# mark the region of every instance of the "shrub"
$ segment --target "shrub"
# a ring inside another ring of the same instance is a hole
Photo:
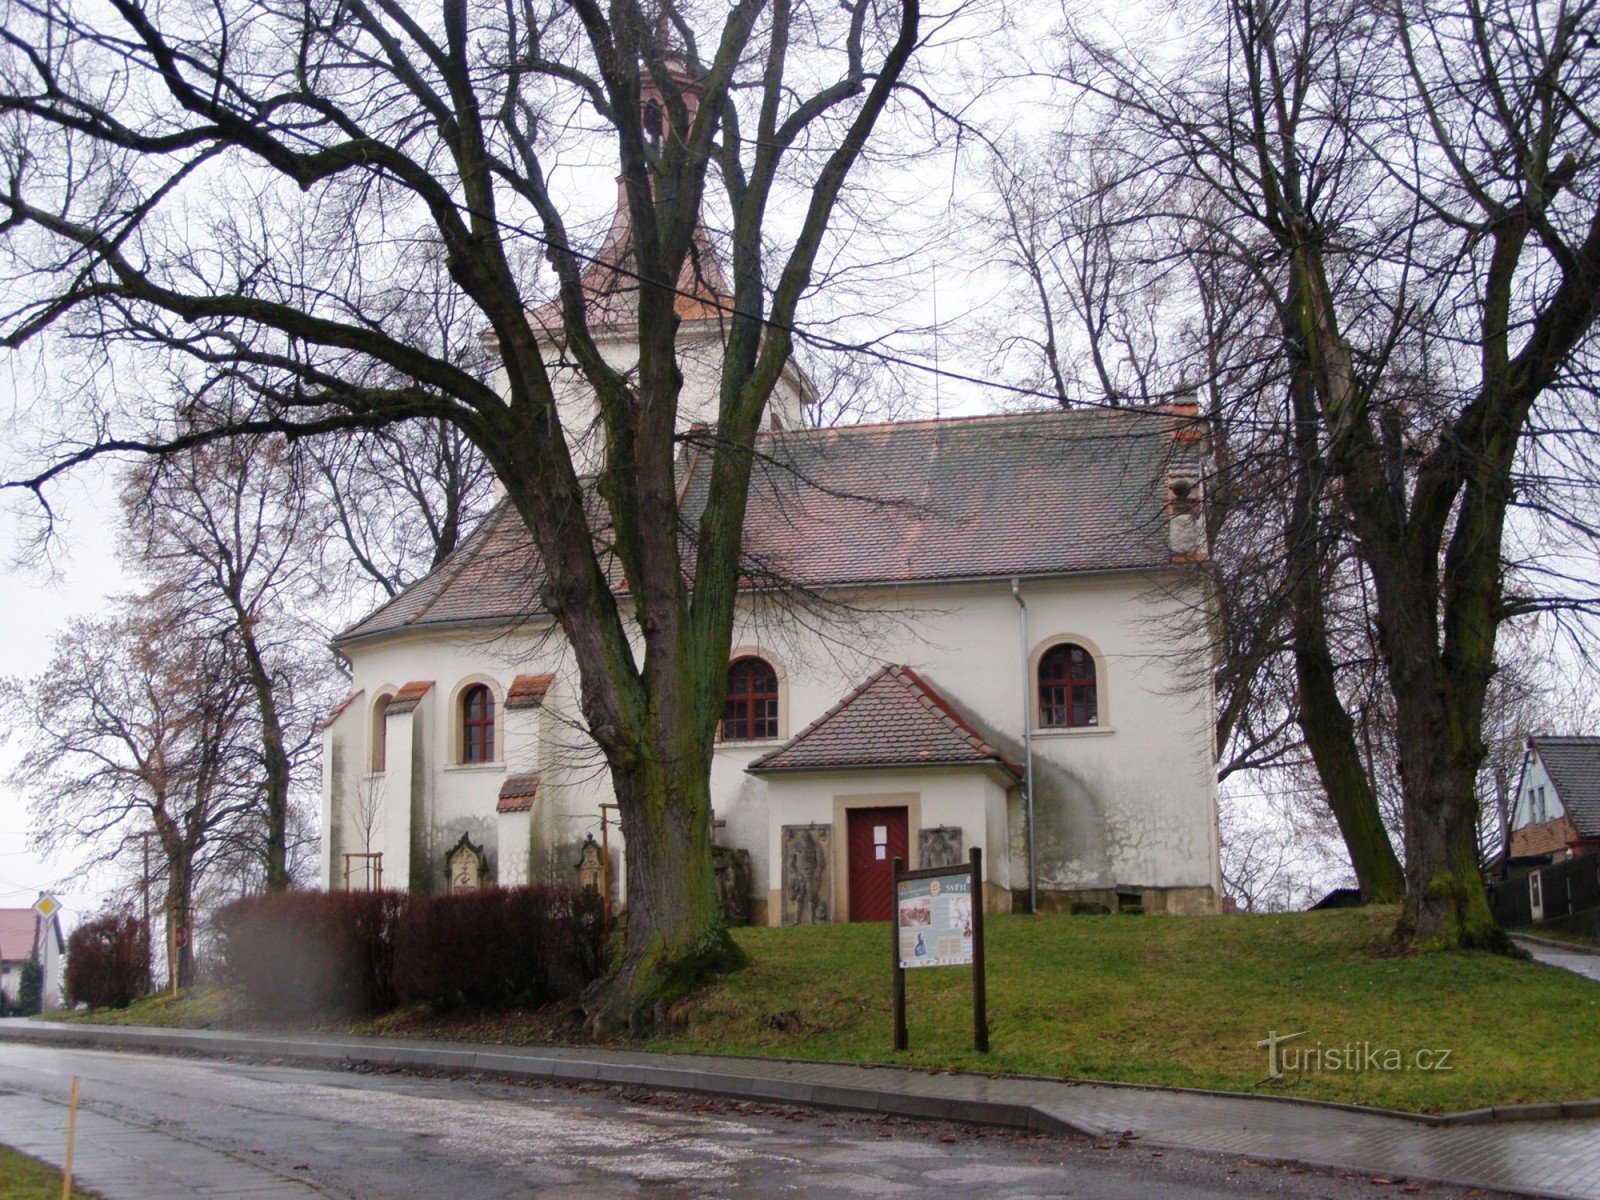
[[[142,923],[130,914],[112,912],[79,925],[68,938],[65,990],[68,1005],[87,1004],[92,1007],[123,1008],[143,993],[146,980],[146,944]]]
[[[609,968],[610,942],[605,922],[605,902],[599,891],[593,887],[572,891],[569,904],[567,972],[571,980],[569,990],[576,995],[589,985],[607,974]]]
[[[286,893],[253,897],[230,904],[216,915],[225,977],[258,1016],[285,1017],[371,1015],[403,1002],[422,1002],[440,1010],[462,1005],[488,1009],[539,1005],[578,993],[606,970],[607,949],[600,896],[543,886],[494,888],[430,897],[391,892]]]
[[[545,885],[507,889],[493,888],[427,898],[413,898],[396,930],[396,989],[401,1002],[424,1002],[440,1010],[459,1004],[488,1008],[541,1005],[572,989],[567,931],[570,914],[569,893]]]
[[[394,1006],[392,970],[393,927],[407,897],[393,892],[309,892],[260,895],[231,903],[218,913],[216,923],[220,934],[224,978],[235,987],[258,1017],[285,1017],[370,1015]]]

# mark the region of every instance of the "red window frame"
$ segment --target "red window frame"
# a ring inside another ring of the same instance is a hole
[[[759,657],[747,656],[735,660],[729,667],[720,737],[725,741],[747,741],[770,740],[778,737],[778,714],[779,698],[776,672],[771,665]]]
[[[461,701],[462,763],[486,763],[494,761],[495,704],[492,691],[485,685],[479,684],[469,688],[463,693]]]
[[[1041,657],[1038,668],[1039,726],[1045,728],[1069,728],[1090,727],[1098,725],[1097,673],[1093,656],[1086,648],[1074,643],[1061,643],[1052,647]]]

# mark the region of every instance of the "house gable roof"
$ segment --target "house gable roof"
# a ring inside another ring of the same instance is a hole
[[[1153,408],[1070,410],[776,432],[758,437],[744,531],[743,562],[746,585],[824,588],[1167,568],[1173,561],[1168,535],[1167,480],[1176,454],[1198,462],[1196,444],[1173,437],[1185,419]],[[472,623],[511,623],[543,617],[544,574],[530,535],[510,502],[502,501],[439,568],[336,638],[340,644],[402,630]],[[686,556],[692,557],[690,538],[709,495],[708,451],[693,448],[682,463],[682,510]]]
[[[1536,735],[1528,739],[1555,787],[1562,805],[1578,833],[1582,838],[1600,838],[1600,736],[1560,736]]]
[[[37,936],[50,936],[45,931],[53,932],[60,950],[62,943],[58,921],[55,917],[46,920],[40,919],[31,908],[0,909],[0,962],[13,963],[27,961],[33,953]]]
[[[892,665],[882,668],[809,726],[779,747],[755,759],[746,768],[751,774],[865,768],[948,766],[994,766],[1018,778],[1022,771],[987,742],[964,716],[909,666]]]

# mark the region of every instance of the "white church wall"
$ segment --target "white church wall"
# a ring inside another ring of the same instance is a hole
[[[1097,662],[1102,723],[1090,729],[1035,731],[1039,886],[1044,893],[1078,894],[1127,886],[1175,890],[1174,908],[1205,908],[1220,893],[1209,695],[1189,674],[1194,664],[1169,639],[1183,603],[1158,591],[1148,576],[1108,576],[1024,583],[1029,612],[1030,662],[1023,668],[1018,611],[1007,582],[869,589],[850,597],[850,614],[808,613],[802,621],[765,601],[742,605],[734,640],[738,652],[761,652],[781,672],[782,736],[792,736],[829,709],[884,662],[908,663],[1009,754],[1021,759],[1023,698],[1038,652],[1056,640],[1074,640],[1094,650]],[[564,879],[562,864],[588,832],[599,838],[599,804],[613,798],[603,766],[570,720],[577,714],[575,672],[561,642],[532,629],[517,633],[409,633],[349,648],[357,687],[391,680],[434,679],[419,761],[431,788],[427,818],[440,855],[460,836],[463,821],[493,824],[499,786],[518,763],[536,762],[542,782],[530,825],[529,877]],[[780,825],[797,822],[772,810],[768,783],[744,773],[749,762],[778,742],[719,744],[713,758],[712,791],[719,841],[750,850],[755,876],[769,897],[781,884],[774,876]],[[554,673],[536,739],[516,714],[504,714],[502,762],[466,768],[451,764],[452,698],[468,678],[494,679],[500,696],[517,673]],[[997,788],[973,816],[947,822],[927,815],[923,824],[970,824],[991,862],[990,879],[1018,890],[1027,887],[1019,826],[1021,804]],[[360,745],[360,727],[341,719],[333,728]],[[481,837],[472,823],[472,837],[501,854],[498,831]],[[610,837],[614,860],[626,853],[614,825]],[[385,881],[402,887],[406,877],[393,875],[385,858]],[[925,792],[936,806],[942,793],[935,785]],[[1193,631],[1188,646],[1204,645]]]

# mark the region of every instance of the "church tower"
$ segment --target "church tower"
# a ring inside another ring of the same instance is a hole
[[[677,362],[684,379],[679,401],[678,424],[684,431],[694,424],[716,422],[721,375],[721,359],[733,305],[732,290],[704,225],[697,222],[693,242],[677,279],[675,309],[680,321],[676,339]],[[609,365],[624,372],[636,368],[638,295],[641,284],[634,269],[633,228],[624,182],[618,177],[616,206],[605,238],[580,277],[591,333]],[[602,440],[594,396],[575,361],[567,354],[559,300],[551,300],[531,310],[527,316],[545,352],[565,433],[579,466],[598,464]],[[816,403],[816,391],[802,370],[791,360],[769,399],[767,429],[799,428],[807,424],[807,407]],[[658,149],[666,129],[666,113],[661,91],[647,72],[641,79],[642,124]],[[674,73],[692,120],[700,99],[700,86],[685,74]]]

